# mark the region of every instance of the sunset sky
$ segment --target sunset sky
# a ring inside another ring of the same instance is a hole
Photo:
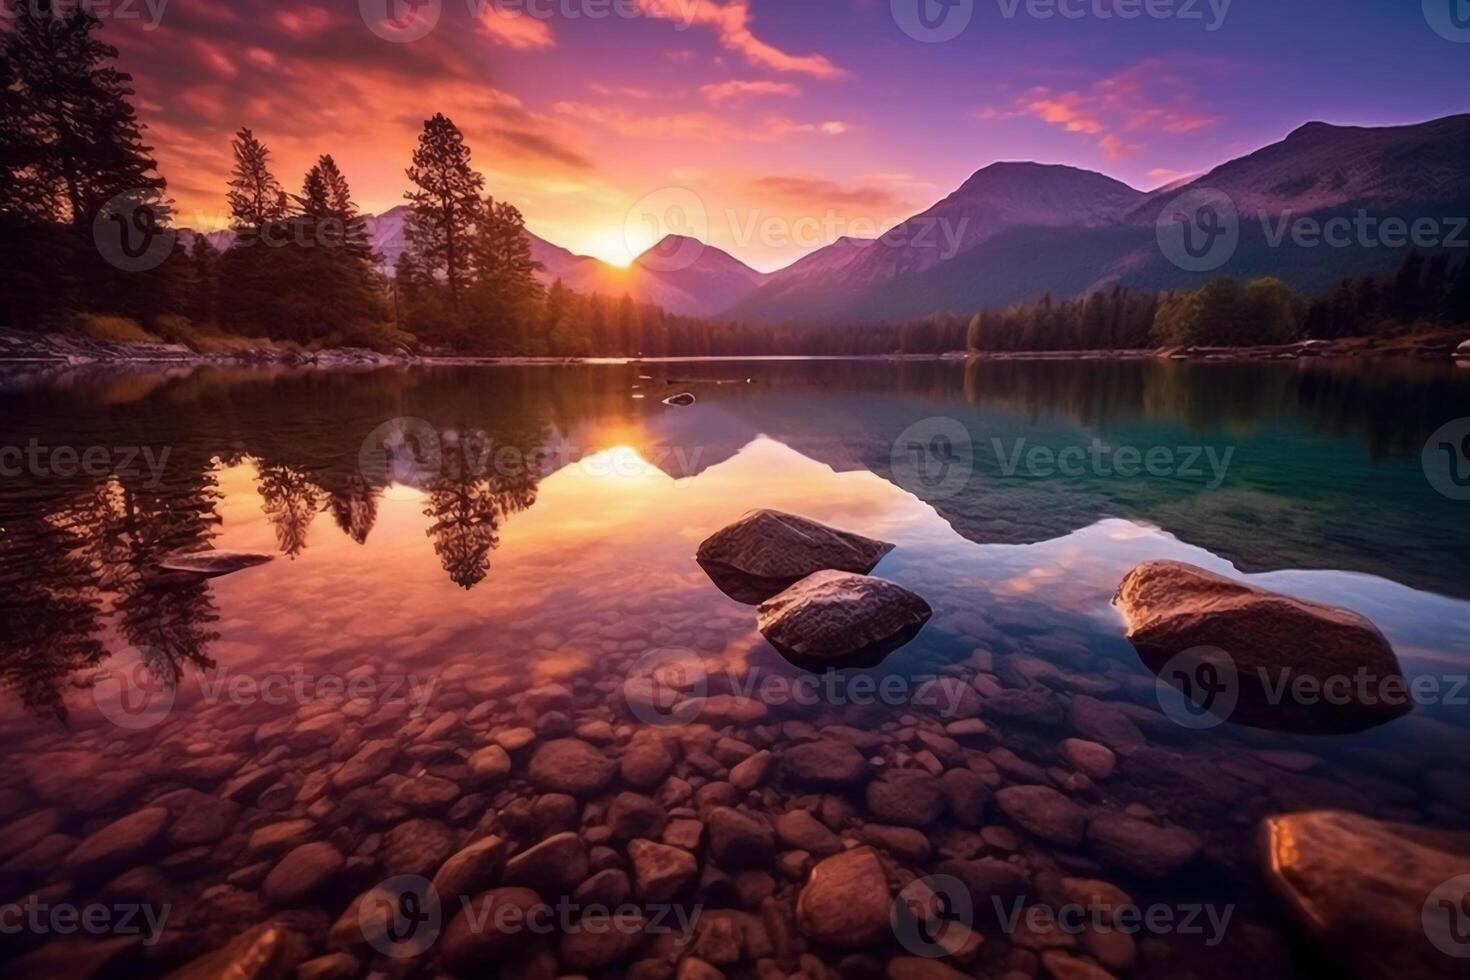
[[[623,265],[646,244],[638,201],[699,201],[708,219],[690,229],[760,269],[775,269],[842,234],[870,235],[942,198],[976,170],[996,160],[1025,159],[1090,167],[1145,190],[1273,142],[1308,120],[1374,125],[1411,122],[1467,110],[1470,48],[1434,32],[1417,0],[1234,0],[1219,18],[1220,0],[1185,0],[1199,19],[1101,18],[1115,0],[1069,0],[1081,19],[1034,18],[1024,0],[976,0],[970,25],[951,41],[923,44],[906,34],[887,0],[443,0],[436,27],[418,41],[384,40],[395,32],[355,0],[295,0],[289,3],[168,0],[154,28],[143,0],[129,0],[103,31],[136,79],[137,103],[185,226],[223,226],[230,133],[246,124],[272,148],[278,177],[293,191],[316,155],[330,151],[348,175],[364,210],[379,212],[403,202],[407,161],[425,117],[442,110],[463,129],[490,192],[521,207],[532,231],[558,244]],[[434,0],[416,0],[421,9],[398,22],[412,29]]]

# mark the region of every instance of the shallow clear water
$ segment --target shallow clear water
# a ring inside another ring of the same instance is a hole
[[[1142,902],[1211,903],[1237,910],[1220,945],[1176,933],[1140,937],[1132,976],[1311,976],[1319,968],[1265,893],[1253,839],[1264,815],[1333,806],[1388,819],[1466,830],[1470,711],[1450,695],[1470,666],[1470,509],[1433,488],[1420,455],[1432,432],[1470,411],[1470,372],[1412,364],[707,362],[314,373],[218,371],[6,378],[0,388],[0,446],[41,447],[41,463],[0,479],[0,817],[1,901],[42,890],[56,903],[123,895],[175,909],[159,943],[107,951],[110,969],[160,974],[286,906],[317,956],[329,950],[326,929],[366,886],[405,866],[382,835],[410,816],[436,820],[462,845],[532,798],[521,753],[508,783],[477,786],[463,760],[501,730],[545,721],[524,689],[559,682],[572,694],[566,724],[610,723],[609,757],[648,727],[705,752],[721,733],[779,752],[832,724],[874,731],[888,744],[864,751],[888,767],[911,765],[924,746],[914,738],[954,719],[915,694],[936,675],[1041,692],[1038,717],[993,717],[941,764],[986,771],[997,785],[1048,780],[1091,809],[1124,810],[1198,834],[1204,850],[1181,874],[1146,882],[1021,832],[992,806],[982,835],[947,818],[930,831],[931,855],[889,859],[899,882],[950,857],[1000,856],[1036,874],[1107,878]],[[1390,722],[1347,734],[1311,734],[1292,723],[1185,728],[1169,720],[1174,706],[1128,642],[1111,596],[1132,566],[1170,557],[1367,615],[1393,643],[1406,678],[1430,678],[1445,695]],[[790,684],[806,676],[761,639],[752,608],[721,594],[692,558],[704,537],[757,506],[785,510],[897,544],[874,572],[922,594],[936,614],[918,638],[870,670],[837,673],[817,698]],[[651,652],[697,658],[708,694],[757,692],[765,718],[694,717],[692,729],[647,724],[621,694]],[[1091,695],[1123,710],[1148,743],[1105,781],[1072,783],[1060,747],[1074,700]],[[283,849],[250,842],[256,829],[304,819],[290,844],[329,840],[350,861],[331,883],[285,904],[259,896]],[[77,842],[122,816],[161,804],[168,826],[110,865],[69,867]],[[318,785],[371,738],[397,743],[372,801]],[[166,555],[206,547],[273,553],[270,563],[209,581],[160,569]],[[1016,936],[991,936],[970,973],[1036,972]],[[197,839],[176,829],[198,796],[232,797],[229,823]],[[817,805],[818,795],[771,781],[746,803],[770,813]],[[394,786],[427,770],[460,787],[444,800],[403,804]],[[11,948],[82,956],[81,937],[34,929]],[[676,769],[695,788],[721,781],[730,762],[701,753]],[[93,474],[71,474],[57,447],[95,448]],[[892,680],[894,697],[865,697],[854,676]],[[665,407],[661,399],[687,389],[699,397],[693,408]],[[801,884],[771,867],[781,899]],[[862,837],[860,811],[843,836]]]

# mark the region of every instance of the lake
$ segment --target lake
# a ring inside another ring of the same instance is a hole
[[[598,972],[675,955],[665,932],[614,949],[550,933],[487,952],[449,924],[462,907],[446,897],[427,943],[340,941],[361,895],[389,877],[432,878],[449,855],[493,832],[519,852],[561,832],[578,832],[539,867],[489,868],[474,891],[507,881],[563,892],[607,871],[581,894],[651,904],[643,876],[628,899],[626,837],[650,837],[700,854],[698,879],[675,861],[676,902],[706,910],[696,947],[725,972],[752,976],[761,958],[793,973],[804,950],[848,976],[866,976],[925,942],[900,928],[860,956],[812,941],[791,910],[811,865],[831,840],[810,826],[738,847],[744,827],[702,826],[719,805],[767,817],[804,810],[841,839],[875,845],[891,888],[978,862],[1007,866],[1036,905],[1061,904],[1082,879],[1106,881],[1175,922],[1124,939],[1000,922],[988,906],[971,913],[985,941],[955,960],[972,976],[1038,975],[1044,952],[1090,957],[1120,977],[1326,976],[1268,891],[1256,840],[1262,819],[1325,807],[1439,829],[1469,830],[1470,505],[1432,478],[1440,428],[1470,414],[1470,370],[1408,362],[1189,363],[1142,361],[752,361],[391,369],[355,373],[234,369],[90,371],[0,377],[0,539],[0,863],[1,901],[104,906],[110,926],[67,931],[44,912],[0,951],[17,973],[162,975],[269,919],[287,924],[319,976],[434,974],[434,957],[489,957],[519,977]],[[1292,717],[1201,722],[1139,657],[1111,600],[1132,567],[1162,557],[1365,615],[1390,640],[1417,701],[1383,724],[1315,727]],[[753,607],[723,593],[693,558],[700,541],[755,507],[786,511],[897,545],[872,572],[922,595],[935,613],[918,637],[874,666],[813,674],[790,663],[760,636]],[[1184,866],[1153,877],[1093,841],[1060,842],[989,798],[1010,785],[1050,785],[1096,821],[1118,815],[1193,839]],[[907,827],[858,787],[789,779],[786,754],[833,741],[856,748],[871,771],[973,772],[979,786],[945,776],[948,805]],[[163,569],[168,555],[210,548],[270,553],[271,562],[211,580]],[[580,747],[557,773],[530,763],[543,746],[571,737]],[[122,909],[169,910],[157,930],[123,928]]]

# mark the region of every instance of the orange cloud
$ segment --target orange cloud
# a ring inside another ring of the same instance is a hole
[[[635,0],[639,10],[648,16],[676,22],[681,30],[697,25],[715,28],[722,46],[740,54],[752,63],[779,71],[806,74],[823,79],[843,78],[847,73],[821,54],[791,55],[756,37],[750,27],[751,17],[749,0],[729,0],[722,4],[709,0]]]

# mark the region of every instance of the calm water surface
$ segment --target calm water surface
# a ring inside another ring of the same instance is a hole
[[[160,942],[146,947],[49,934],[6,937],[25,969],[53,954],[119,973],[163,973],[274,914],[287,916],[319,957],[330,949],[326,930],[364,888],[394,872],[432,873],[443,853],[492,830],[532,844],[553,827],[526,822],[525,754],[505,783],[474,780],[464,759],[512,726],[540,728],[541,741],[580,727],[612,758],[652,727],[628,707],[622,685],[650,650],[699,659],[708,693],[745,692],[752,677],[770,682],[762,717],[705,716],[657,730],[687,747],[675,772],[696,790],[721,781],[742,748],[712,748],[721,735],[780,752],[832,724],[869,730],[885,741],[863,751],[886,766],[912,764],[950,717],[932,705],[840,695],[797,704],[782,684],[801,677],[756,632],[754,610],[720,593],[692,559],[701,539],[755,506],[789,511],[897,544],[875,572],[925,596],[936,615],[917,639],[866,674],[912,691],[935,675],[1036,694],[1035,716],[995,717],[938,763],[983,771],[996,785],[1040,780],[1063,786],[1085,807],[1131,812],[1199,835],[1203,853],[1165,882],[1135,880],[1087,853],[1029,838],[992,807],[983,834],[948,817],[929,832],[930,855],[890,857],[898,883],[951,857],[1008,859],[1044,882],[1061,874],[1108,879],[1142,902],[1211,903],[1236,909],[1223,943],[1195,935],[1141,936],[1130,976],[1314,976],[1319,969],[1265,894],[1253,845],[1263,815],[1325,806],[1458,830],[1470,826],[1470,709],[1426,703],[1394,722],[1347,735],[1311,735],[1289,724],[1188,729],[1171,722],[1110,601],[1121,578],[1141,560],[1170,557],[1364,614],[1393,642],[1406,676],[1445,682],[1470,670],[1470,510],[1431,488],[1420,459],[1431,432],[1470,411],[1470,372],[1420,365],[1077,363],[722,362],[325,373],[202,372],[2,379],[0,445],[150,450],[125,473],[62,476],[41,471],[0,478],[0,824],[0,901],[39,892],[58,903],[121,895],[175,909]],[[1108,780],[1080,785],[1060,752],[1075,700],[1095,696],[1133,722],[1146,742]],[[348,862],[305,897],[272,898],[265,879],[291,846],[328,840]],[[159,568],[165,555],[204,547],[270,552],[273,562],[208,582]],[[103,861],[69,861],[79,842],[119,818],[152,807],[169,812],[163,826]],[[394,746],[375,782],[356,793],[323,783],[373,739]],[[1038,972],[1023,941],[993,935],[968,973]],[[773,814],[820,798],[774,779],[743,802]],[[406,847],[391,831],[408,819],[431,820],[446,842]],[[397,789],[426,771],[455,785],[430,801]],[[1049,461],[1066,450],[1105,461],[1056,472]],[[800,884],[772,866],[776,899],[790,900]],[[860,791],[841,832],[863,838]],[[1156,473],[1116,474],[1155,449]],[[251,835],[287,821],[302,821],[276,842]],[[691,409],[660,404],[682,389],[699,396]],[[385,964],[358,948],[361,972]]]

